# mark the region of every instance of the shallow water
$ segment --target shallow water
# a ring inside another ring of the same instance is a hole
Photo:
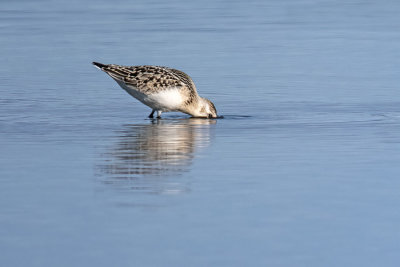
[[[400,260],[398,249],[400,234],[399,193],[400,104],[398,67],[400,63],[399,3],[392,1],[377,2],[301,1],[210,1],[194,3],[156,0],[131,3],[124,1],[3,1],[0,10],[0,175],[0,266],[396,266]],[[193,119],[178,113],[163,114],[162,120],[147,120],[150,110],[128,95],[111,79],[90,64],[94,61],[127,65],[153,64],[169,66],[183,70],[192,76],[201,95],[211,99],[224,119],[215,120]]]

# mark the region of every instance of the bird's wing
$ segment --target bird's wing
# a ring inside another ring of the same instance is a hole
[[[132,87],[143,93],[156,92],[168,89],[174,87],[178,88],[192,86],[193,83],[188,75],[180,71],[158,66],[124,66],[112,64],[104,64],[93,62],[94,65],[105,72],[118,82],[123,82],[127,86]]]

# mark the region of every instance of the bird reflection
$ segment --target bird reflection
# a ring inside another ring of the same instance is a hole
[[[190,118],[192,119],[168,120],[153,120],[150,124],[132,125],[126,125],[118,134],[117,139],[112,147],[107,149],[101,156],[101,163],[96,166],[99,172],[98,178],[104,183],[112,185],[122,189],[127,189],[139,192],[152,193],[160,193],[175,194],[190,191],[186,182],[178,177],[189,170],[196,152],[209,145],[211,139],[210,135],[211,125],[217,122],[214,120],[198,119]]]

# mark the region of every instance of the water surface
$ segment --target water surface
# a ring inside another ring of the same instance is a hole
[[[320,266],[399,266],[398,247],[400,234],[399,193],[400,104],[398,67],[400,63],[399,4],[395,1],[273,1],[208,1],[204,2],[170,1],[67,1],[3,1],[0,10],[0,179],[0,266]],[[164,114],[161,120],[146,119],[150,110],[125,93],[113,80],[90,64],[94,61],[127,65],[151,64],[168,66],[183,70],[192,76],[201,95],[213,100],[223,119],[213,120],[190,119],[187,115],[175,113]]]

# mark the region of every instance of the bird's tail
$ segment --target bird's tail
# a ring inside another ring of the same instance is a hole
[[[99,69],[105,72],[110,76],[117,81],[124,81],[127,76],[129,75],[130,71],[122,66],[117,65],[113,64],[104,64],[96,62],[92,62],[93,65]]]
[[[96,62],[92,62],[92,64],[96,66],[98,68],[102,70],[106,67],[107,67],[107,65],[100,63]]]

